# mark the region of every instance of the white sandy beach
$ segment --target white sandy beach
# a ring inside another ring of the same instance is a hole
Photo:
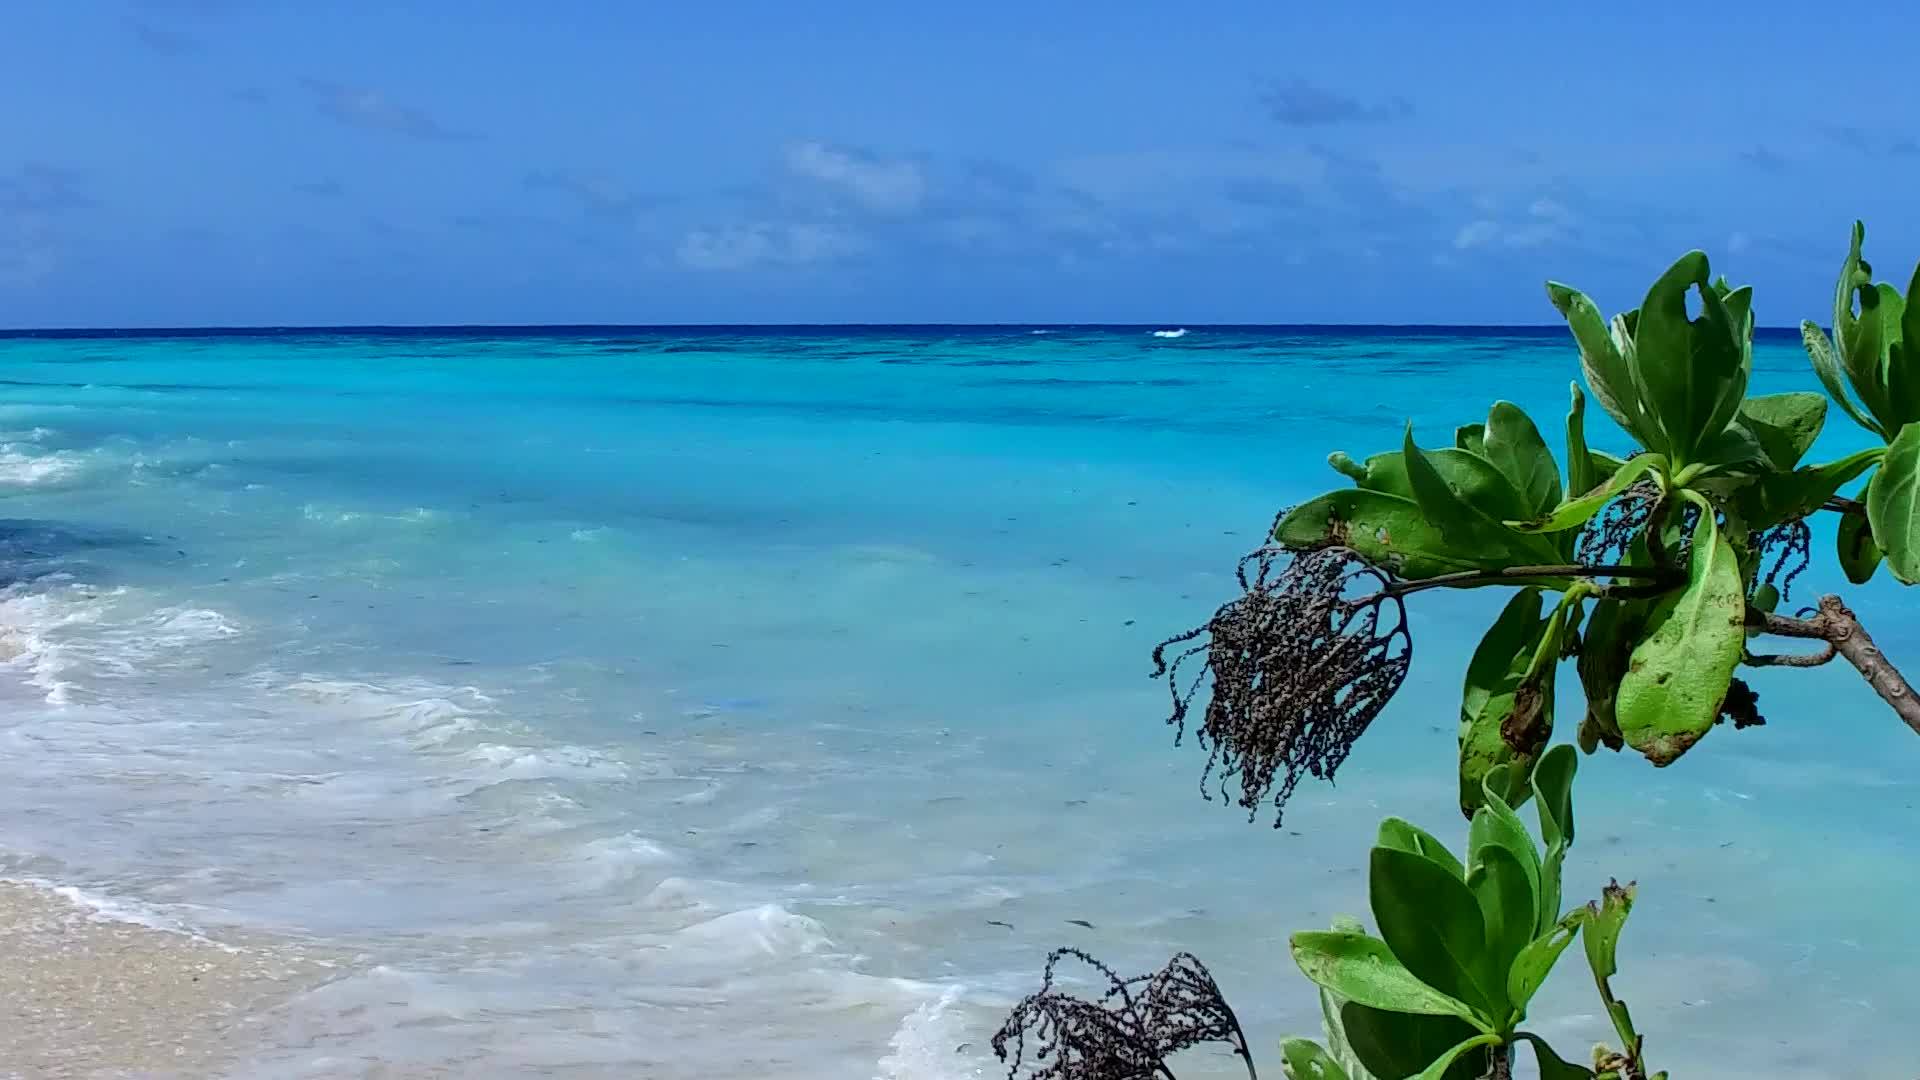
[[[248,1034],[273,1018],[277,1007],[296,992],[325,978],[329,966],[295,948],[268,943],[222,944],[189,934],[110,919],[48,887],[0,882],[0,1077],[24,1080],[119,1077],[202,1077],[214,1074],[259,1036]]]

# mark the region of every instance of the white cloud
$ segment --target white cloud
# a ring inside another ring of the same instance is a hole
[[[1455,249],[1466,250],[1486,246],[1494,242],[1499,236],[1501,228],[1498,222],[1483,219],[1469,223],[1461,228],[1456,235],[1454,242]]]
[[[908,214],[918,209],[924,200],[928,185],[922,169],[913,162],[881,159],[855,151],[833,147],[819,141],[807,141],[790,146],[786,159],[787,168],[796,175],[843,191],[868,211],[884,214]]]
[[[1454,247],[1459,250],[1496,247],[1523,249],[1534,248],[1565,239],[1573,220],[1572,212],[1562,204],[1549,198],[1541,197],[1529,204],[1527,220],[1508,222],[1489,217],[1475,220],[1462,227],[1455,235]]]
[[[758,224],[689,231],[682,239],[675,254],[683,266],[702,271],[736,271],[768,266],[788,267],[830,262],[856,254],[866,246],[860,236],[842,227],[824,224]]]
[[[1549,198],[1541,198],[1534,201],[1529,208],[1529,213],[1534,217],[1552,221],[1565,222],[1571,220],[1571,213],[1565,206]]]

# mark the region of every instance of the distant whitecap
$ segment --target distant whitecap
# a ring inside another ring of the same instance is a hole
[[[1189,331],[1185,328],[1179,328],[1175,329],[1163,329],[1152,331],[1152,336],[1165,339],[1175,339],[1183,337],[1187,335]]]

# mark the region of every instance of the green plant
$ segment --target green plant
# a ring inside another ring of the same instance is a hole
[[[1520,407],[1496,401],[1484,422],[1458,427],[1449,446],[1421,447],[1410,425],[1397,448],[1359,460],[1334,452],[1328,463],[1350,482],[1280,513],[1268,544],[1241,563],[1242,593],[1205,624],[1156,648],[1155,670],[1172,692],[1171,723],[1184,735],[1193,702],[1206,694],[1196,736],[1209,753],[1205,774],[1253,816],[1270,801],[1278,828],[1287,799],[1303,775],[1329,779],[1404,682],[1413,652],[1407,598],[1435,589],[1507,588],[1515,591],[1474,649],[1464,677],[1456,767],[1470,837],[1464,865],[1432,836],[1394,818],[1382,824],[1368,879],[1378,938],[1351,923],[1293,937],[1295,961],[1321,988],[1327,1045],[1289,1039],[1282,1052],[1289,1076],[1319,1080],[1438,1080],[1510,1076],[1513,1049],[1529,1042],[1543,1077],[1646,1080],[1641,1037],[1609,983],[1633,890],[1610,887],[1598,902],[1560,913],[1560,870],[1572,838],[1573,749],[1556,735],[1555,692],[1560,666],[1572,661],[1586,702],[1572,741],[1584,752],[1631,747],[1659,767],[1673,763],[1723,721],[1739,729],[1765,723],[1739,669],[1851,663],[1899,718],[1920,734],[1920,698],[1837,594],[1789,616],[1780,611],[1811,558],[1809,517],[1838,514],[1837,568],[1853,583],[1869,581],[1883,560],[1900,583],[1920,583],[1920,270],[1906,295],[1873,280],[1857,224],[1836,294],[1832,337],[1805,323],[1802,338],[1826,392],[1749,396],[1754,322],[1751,291],[1713,277],[1705,254],[1690,251],[1659,277],[1638,308],[1607,319],[1586,295],[1555,282],[1546,289],[1577,343],[1586,393],[1574,382],[1559,455]],[[1123,982],[1093,1006],[1056,992],[1024,1002],[994,1046],[1024,1048],[1025,1023],[1044,1036],[1032,1080],[1117,1080],[1172,1075],[1165,1058],[1183,1047],[1224,1040],[1254,1069],[1238,1023],[1196,960],[1179,958],[1163,973]],[[1592,1068],[1569,1064],[1521,1026],[1534,990],[1577,934],[1622,1047],[1597,1053]],[[1825,424],[1829,397],[1884,444],[1817,464],[1805,461]],[[1634,444],[1617,455],[1587,444],[1587,393]],[[1755,652],[1766,635],[1819,643],[1814,652]],[[1535,800],[1544,847],[1536,848],[1513,808]]]
[[[1840,556],[1850,579],[1859,584],[1870,578],[1883,553],[1892,573],[1905,584],[1920,582],[1920,265],[1916,268],[1904,298],[1892,284],[1872,282],[1872,266],[1862,256],[1864,226],[1856,222],[1837,288],[1831,338],[1811,321],[1801,323],[1803,341],[1822,384],[1851,419],[1889,444],[1878,471],[1868,482],[1863,503],[1846,507],[1840,540]]]
[[[1395,817],[1383,821],[1370,860],[1369,895],[1379,937],[1370,936],[1353,920],[1342,920],[1332,931],[1294,934],[1291,946],[1297,965],[1320,989],[1326,1044],[1293,1037],[1280,1045],[1286,1074],[1296,1080],[1452,1080],[1511,1075],[1513,1053],[1529,1044],[1543,1080],[1646,1077],[1640,1034],[1610,986],[1619,934],[1632,902],[1633,888],[1610,884],[1599,901],[1561,913],[1561,869],[1575,833],[1571,787],[1577,758],[1565,744],[1544,754],[1526,783],[1538,809],[1541,838],[1539,847],[1500,791],[1510,785],[1505,764],[1493,770],[1471,822],[1465,863],[1431,835]],[[1593,1069],[1569,1063],[1538,1034],[1522,1030],[1529,1004],[1575,936],[1582,937],[1599,994],[1622,1042],[1621,1049],[1596,1048]]]
[[[1618,456],[1588,446],[1585,393],[1574,384],[1559,456],[1522,408],[1498,401],[1483,422],[1460,427],[1449,446],[1421,447],[1410,426],[1397,449],[1360,460],[1335,452],[1329,464],[1351,483],[1284,511],[1274,526],[1272,554],[1338,553],[1381,576],[1377,591],[1340,597],[1348,614],[1434,588],[1519,588],[1472,655],[1463,690],[1458,764],[1462,810],[1473,812],[1489,769],[1513,763],[1522,777],[1556,732],[1554,685],[1561,663],[1573,660],[1587,701],[1576,739],[1584,749],[1632,747],[1658,766],[1676,761],[1724,720],[1742,728],[1764,722],[1740,666],[1813,666],[1841,656],[1859,668],[1899,716],[1920,732],[1920,701],[1837,596],[1824,597],[1806,618],[1778,612],[1810,556],[1808,517],[1827,510],[1841,513],[1842,570],[1862,581],[1882,555],[1903,581],[1920,568],[1920,424],[1892,425],[1920,406],[1920,354],[1897,329],[1920,320],[1887,286],[1855,289],[1875,299],[1837,331],[1840,362],[1870,411],[1840,399],[1848,411],[1892,442],[1817,464],[1804,461],[1827,419],[1827,399],[1816,392],[1748,396],[1753,326],[1750,291],[1713,278],[1704,253],[1684,255],[1653,284],[1639,307],[1609,320],[1578,290],[1550,282],[1547,294],[1573,330],[1587,389],[1635,446]],[[1205,651],[1212,696],[1201,735],[1230,773],[1236,763],[1283,760],[1290,770],[1281,778],[1242,771],[1241,805],[1253,811],[1269,795],[1279,808],[1302,771],[1328,777],[1365,725],[1316,723],[1312,702],[1343,699],[1369,671],[1279,702],[1266,688],[1276,670],[1314,660],[1270,629],[1191,647],[1168,668],[1171,683],[1194,695],[1206,679],[1177,680],[1180,662]],[[1297,587],[1262,576],[1236,604],[1278,613]],[[1750,643],[1763,634],[1817,640],[1826,646],[1811,655],[1755,652]],[[1866,500],[1841,497],[1842,489],[1872,472]],[[1299,722],[1277,725],[1254,716],[1277,706]],[[1855,246],[1842,283],[1865,278]],[[1176,694],[1173,722],[1183,723],[1187,699]],[[1843,392],[1829,364],[1821,369],[1833,393]]]
[[[1529,1045],[1543,1080],[1647,1080],[1641,1034],[1611,986],[1619,937],[1633,900],[1633,887],[1610,883],[1597,901],[1562,911],[1562,869],[1576,833],[1572,787],[1578,759],[1572,748],[1563,744],[1547,752],[1521,784],[1533,798],[1539,822],[1538,842],[1499,792],[1513,785],[1506,764],[1494,769],[1470,825],[1464,862],[1431,834],[1397,817],[1382,821],[1369,859],[1369,900],[1377,937],[1352,918],[1338,919],[1329,931],[1295,933],[1289,942],[1296,965],[1319,988],[1325,1043],[1290,1037],[1279,1045],[1283,1069],[1294,1080],[1468,1080],[1481,1076],[1511,1077],[1515,1051]],[[1019,1003],[992,1044],[1028,1080],[1118,1080],[1173,1076],[1171,1057],[1203,1044],[1220,1044],[1242,1060],[1250,1077],[1258,1075],[1243,1030],[1205,967],[1184,953],[1159,972],[1125,980],[1077,949],[1051,955],[1041,990]],[[1596,1047],[1589,1067],[1571,1063],[1537,1034],[1523,1029],[1530,1002],[1576,937],[1581,938],[1599,997],[1620,1039],[1620,1048]],[[1098,998],[1081,998],[1055,987],[1056,965],[1077,959],[1101,977],[1107,988]]]

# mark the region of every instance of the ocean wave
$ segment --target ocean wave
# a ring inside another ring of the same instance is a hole
[[[225,614],[211,609],[170,606],[152,607],[152,596],[122,587],[103,589],[70,580],[43,580],[33,585],[19,585],[0,591],[0,662],[25,671],[27,683],[43,690],[48,705],[73,704],[79,691],[103,679],[132,677],[162,669],[191,668],[203,662],[195,648],[243,635],[243,627]]]
[[[0,443],[0,492],[9,489],[41,489],[57,487],[71,483],[82,475],[88,464],[87,456],[71,451],[34,452],[23,448],[17,443]]]
[[[741,965],[809,955],[829,948],[833,944],[823,925],[812,918],[794,913],[777,904],[767,903],[743,910],[734,911],[691,925],[672,934],[664,943],[676,949],[690,949],[698,952],[703,963]]]
[[[0,876],[0,883],[28,887],[59,897],[72,905],[90,921],[138,926],[157,931],[179,934],[212,944],[229,951],[241,951],[234,947],[212,942],[187,922],[171,914],[161,906],[109,895],[98,891],[33,876]]]
[[[1177,339],[1185,336],[1190,332],[1185,328],[1177,328],[1175,329],[1161,329],[1152,331],[1151,336],[1164,339]]]
[[[978,1033],[956,1007],[962,992],[959,987],[948,987],[935,999],[918,1006],[902,1020],[889,1040],[889,1052],[877,1062],[874,1080],[981,1080],[990,1075],[982,1048],[977,1040]]]
[[[631,771],[627,764],[606,753],[586,747],[567,745],[544,748],[485,743],[466,752],[467,759],[495,770],[500,778],[520,780],[537,779],[623,780],[630,777]]]
[[[577,849],[574,861],[586,871],[586,876],[593,885],[604,887],[633,881],[646,871],[675,862],[677,857],[665,847],[637,832],[631,832],[587,842]]]
[[[77,645],[61,640],[62,632],[76,626],[96,624],[102,620],[112,594],[101,595],[83,587],[68,584],[44,591],[23,591],[17,588],[0,591],[0,662],[25,672],[27,683],[43,692],[45,703],[58,706],[71,703],[78,684],[66,676],[77,672],[84,662]]]
[[[243,631],[220,612],[208,609],[179,608],[163,610],[155,613],[157,628],[164,636],[161,644],[173,645],[196,641],[213,640],[236,636]]]
[[[324,526],[346,526],[372,522],[379,522],[418,525],[429,525],[445,520],[447,516],[446,512],[424,506],[418,506],[395,512],[373,512],[349,509],[316,503],[307,503],[300,508],[303,520]]]

